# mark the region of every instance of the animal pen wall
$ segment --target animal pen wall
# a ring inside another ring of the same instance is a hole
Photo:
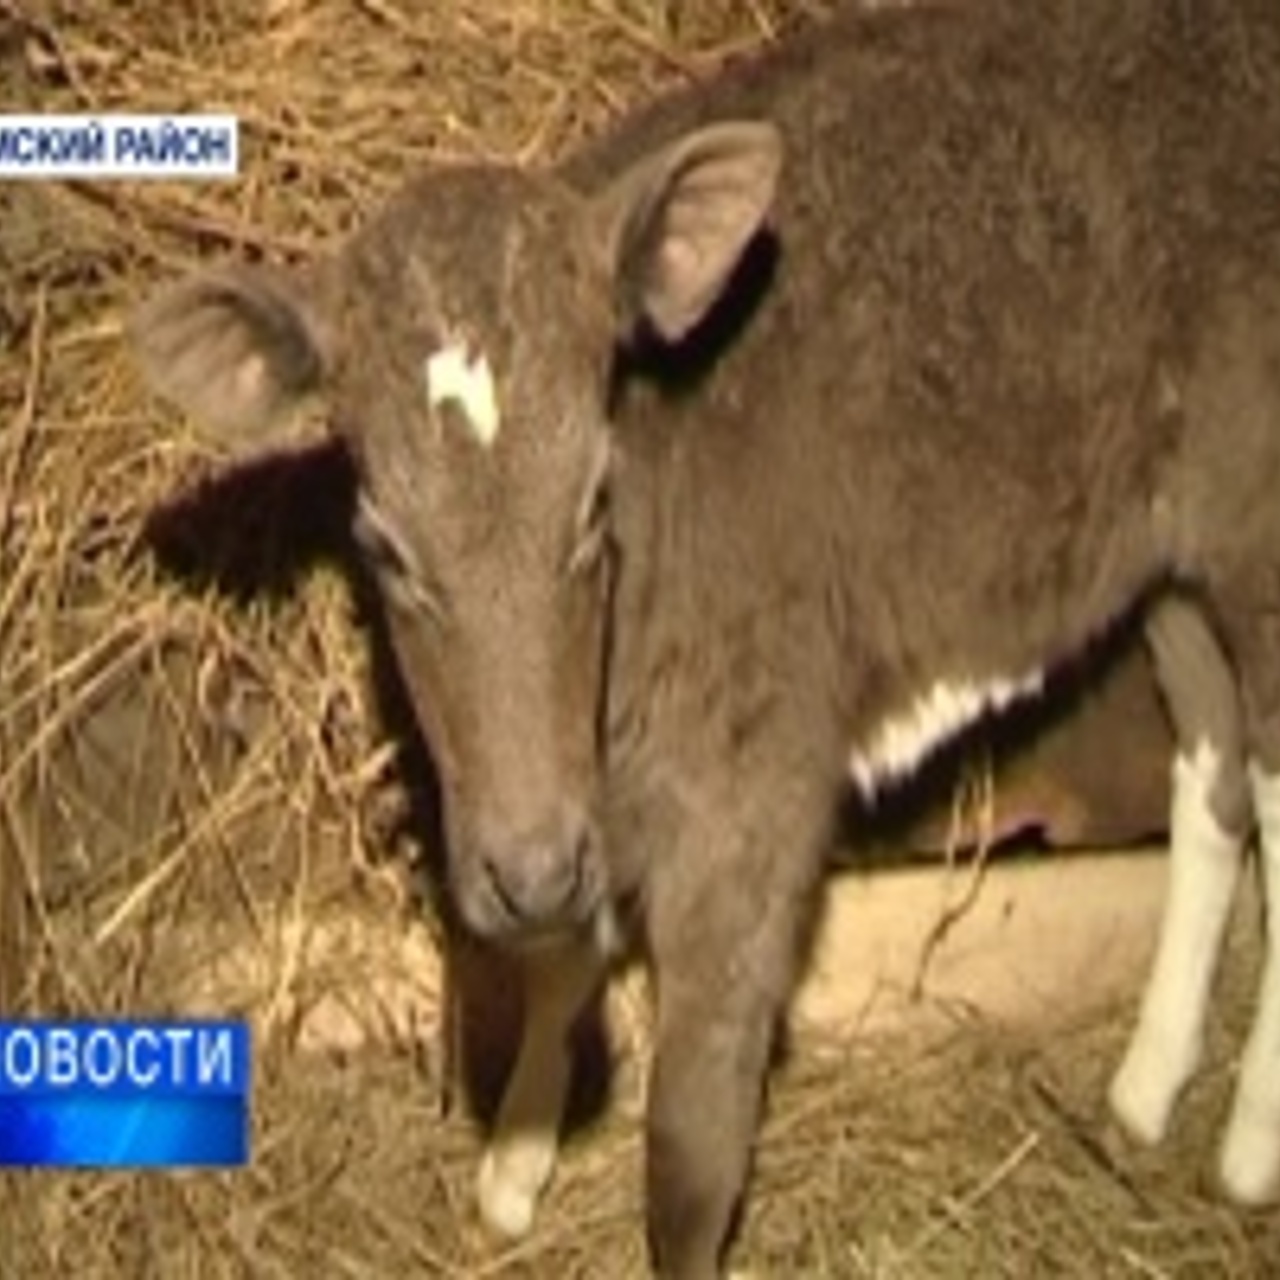
[[[442,929],[417,872],[439,852],[405,792],[416,763],[391,745],[404,714],[378,674],[366,600],[349,575],[348,480],[340,459],[303,434],[295,451],[230,475],[141,392],[121,341],[125,311],[156,281],[222,255],[295,260],[345,230],[424,159],[545,161],[660,87],[699,76],[824,11],[816,0],[464,0],[421,6],[402,0],[137,0],[0,0],[0,111],[226,110],[242,121],[242,176],[228,183],[0,183],[0,1010],[82,1016],[213,1012],[249,1015],[258,1036],[253,1162],[245,1172],[197,1175],[0,1172],[0,1276],[579,1276],[644,1274],[638,1122],[645,1006],[639,977],[621,982],[610,1011],[617,1072],[593,1092],[537,1230],[519,1246],[486,1239],[471,1204],[479,1133],[454,1050],[461,1041],[480,1102],[501,1073],[506,1009],[458,1010],[446,987]],[[1101,693],[1069,697],[1065,726],[1010,756],[973,751],[936,779],[934,808],[847,855],[780,1065],[740,1249],[757,1275],[1266,1277],[1280,1265],[1280,1225],[1226,1211],[1202,1187],[1203,1160],[1229,1088],[1257,920],[1244,912],[1215,1019],[1211,1065],[1172,1148],[1148,1156],[1109,1141],[1099,1101],[1125,1034],[1161,891],[1158,857],[993,858],[991,836],[1033,832],[1055,844],[1149,841],[1163,798],[1162,726],[1142,660],[1122,653]]]

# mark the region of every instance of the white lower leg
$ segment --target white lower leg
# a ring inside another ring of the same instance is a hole
[[[1140,1142],[1156,1143],[1164,1136],[1176,1099],[1199,1063],[1212,980],[1234,896],[1244,842],[1225,830],[1215,817],[1209,800],[1222,764],[1216,752],[1205,742],[1189,757],[1180,754],[1174,761],[1169,886],[1153,967],[1146,988],[1136,1029],[1109,1092],[1110,1108],[1125,1130]]]
[[[1268,775],[1251,768],[1251,784],[1260,837],[1267,922],[1266,956],[1255,1019],[1241,1060],[1236,1093],[1223,1144],[1219,1169],[1223,1188],[1232,1199],[1243,1204],[1261,1204],[1280,1196],[1280,775]]]
[[[574,943],[552,951],[530,953],[524,964],[525,1010],[521,1044],[478,1175],[477,1192],[482,1218],[496,1233],[512,1238],[524,1235],[532,1225],[539,1197],[553,1173],[557,1155],[560,1125],[570,1079],[571,1064],[568,1038],[575,1018],[599,981],[601,961],[589,945]]]

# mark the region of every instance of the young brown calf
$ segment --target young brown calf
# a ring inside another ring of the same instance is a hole
[[[1110,1094],[1119,1119],[1142,1140],[1158,1139],[1199,1054],[1211,977],[1246,838],[1258,825],[1269,897],[1280,901],[1280,11],[1272,0],[1056,0],[848,17],[642,113],[552,173],[487,166],[434,169],[416,178],[333,256],[302,272],[224,266],[177,285],[142,309],[134,333],[156,389],[215,428],[270,442],[294,403],[320,389],[360,476],[359,538],[382,584],[401,662],[443,777],[453,892],[473,929],[529,952],[536,1021],[481,1183],[490,1218],[525,1226],[554,1149],[536,1130],[565,1073],[560,1029],[591,985],[617,915],[639,930],[654,969],[658,1022],[647,1131],[649,1227],[659,1269],[679,1278],[715,1275],[749,1160],[775,1021],[786,1000],[841,792],[851,780],[871,802],[970,722],[1027,696],[1122,619],[1142,610],[1177,737],[1170,896],[1162,942],[1135,1036]],[[1280,1181],[1280,946],[1272,945],[1220,1162],[1225,1188],[1242,1203],[1270,1198]]]

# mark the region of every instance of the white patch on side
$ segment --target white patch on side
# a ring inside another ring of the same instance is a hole
[[[1206,742],[1199,743],[1190,757],[1180,754],[1174,760],[1169,884],[1153,966],[1146,987],[1137,1024],[1125,1056],[1108,1092],[1111,1110],[1126,1132],[1141,1143],[1154,1144],[1162,1139],[1178,1096],[1199,1064],[1214,973],[1233,903],[1244,842],[1222,828],[1213,814],[1210,797],[1223,765],[1217,752]]]
[[[850,758],[850,771],[864,798],[870,799],[883,786],[910,775],[934,749],[990,711],[1001,711],[1018,699],[1039,693],[1043,678],[1038,674],[1019,680],[999,679],[981,684],[966,680],[955,682],[937,681],[924,695],[918,695],[905,711],[882,722],[866,748],[855,748]]]
[[[465,342],[456,342],[437,351],[426,359],[424,369],[428,401],[433,410],[442,404],[453,403],[459,408],[475,439],[484,447],[490,447],[499,433],[501,422],[495,383],[487,357],[481,352],[473,356]]]
[[[1251,791],[1259,829],[1263,871],[1263,887],[1269,923],[1263,973],[1254,1021],[1241,1059],[1235,1096],[1222,1147],[1219,1169],[1223,1189],[1238,1204],[1257,1207],[1280,1198],[1280,1041],[1280,777],[1250,766]]]

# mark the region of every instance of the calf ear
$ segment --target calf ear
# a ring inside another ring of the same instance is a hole
[[[152,389],[223,439],[269,444],[297,406],[321,385],[326,364],[321,333],[307,285],[300,275],[269,267],[230,267],[193,275],[158,293],[132,315],[128,332],[142,370]]]
[[[599,239],[617,283],[623,324],[630,327],[642,314],[667,341],[679,341],[702,319],[722,291],[745,248],[766,218],[774,195],[781,159],[781,142],[776,128],[766,123],[727,122],[699,128],[637,163],[595,200],[594,213]]]

